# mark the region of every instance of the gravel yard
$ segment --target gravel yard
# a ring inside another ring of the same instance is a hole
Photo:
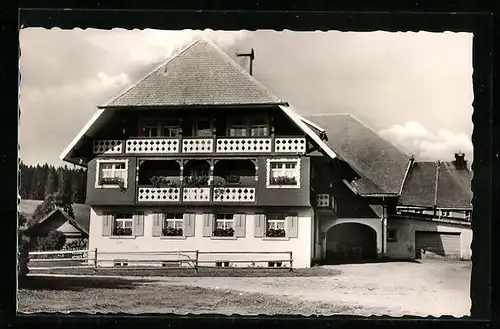
[[[421,263],[407,263],[401,262],[327,266],[313,269],[309,271],[321,271],[322,276],[234,277],[123,277],[119,279],[105,278],[79,278],[80,283],[71,283],[72,278],[37,278],[44,287],[34,286],[19,290],[19,311],[60,311],[115,312],[120,311],[133,313],[150,312],[198,313],[249,314],[324,314],[387,315],[396,316],[407,315],[428,316],[452,315],[459,317],[469,314],[470,303],[469,294],[471,262],[451,262],[429,261]],[[68,283],[56,289],[42,280],[50,280]]]

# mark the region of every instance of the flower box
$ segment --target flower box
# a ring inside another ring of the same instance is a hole
[[[167,176],[152,176],[150,179],[151,184],[156,188],[164,187],[177,188],[178,186],[179,185],[175,182],[170,181]]]
[[[266,233],[266,237],[286,237],[286,233],[284,229],[268,229]]]
[[[113,233],[114,236],[128,236],[132,235],[132,228],[122,228],[116,227],[118,228],[114,228]]]
[[[181,228],[177,228],[167,227],[162,230],[163,237],[164,236],[183,236],[183,229]]]
[[[208,186],[209,177],[197,177],[196,178],[192,177],[185,177],[184,182],[184,186],[187,187],[201,187]]]
[[[295,177],[291,177],[282,176],[278,177],[274,177],[271,179],[271,183],[274,185],[296,185],[297,183],[297,181]]]
[[[234,236],[234,230],[235,229],[231,228],[226,229],[218,228],[213,231],[213,236],[220,237],[230,237]]]
[[[100,178],[99,182],[101,186],[102,185],[117,185],[121,187],[124,187],[124,182],[123,178],[117,177],[103,177],[105,178]]]

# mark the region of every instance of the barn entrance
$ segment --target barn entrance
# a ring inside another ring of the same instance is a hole
[[[327,233],[326,242],[326,259],[328,263],[339,263],[363,261],[377,258],[377,240],[376,231],[372,228],[366,225],[358,223],[343,223],[332,226]]]
[[[416,259],[459,259],[461,255],[460,240],[460,233],[450,232],[444,233],[438,232],[416,231],[415,234]]]

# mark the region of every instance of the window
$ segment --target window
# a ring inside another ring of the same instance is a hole
[[[200,120],[196,122],[194,129],[194,135],[197,136],[211,137],[213,135],[212,132],[212,126],[210,120]]]
[[[128,261],[126,260],[114,260],[114,265],[115,267],[119,267],[128,266]]]
[[[269,136],[269,130],[268,125],[263,121],[265,120],[255,120],[251,123],[250,130],[250,135],[253,137],[265,136]]]
[[[238,120],[230,123],[228,128],[229,132],[229,136],[238,137],[242,137],[247,136],[247,123],[242,120]]]
[[[441,213],[441,217],[450,217],[451,213],[450,211],[442,210]]]
[[[157,121],[145,121],[142,125],[141,132],[141,136],[144,137],[158,137],[159,134],[158,123]]]
[[[131,214],[117,214],[114,216],[113,231],[113,236],[131,236],[132,234],[133,220],[133,215]]]
[[[152,137],[150,138],[159,137],[178,137],[180,130],[178,123],[174,120],[148,120],[141,123],[140,134],[143,137]]]
[[[300,164],[299,160],[290,160],[268,160],[268,176],[267,187],[284,187],[282,188],[291,187],[300,187]]]
[[[103,187],[127,187],[128,160],[109,160],[97,159],[96,188]]]
[[[180,129],[178,126],[170,124],[164,124],[162,128],[162,136],[165,137],[178,137],[179,135]]]
[[[387,241],[390,242],[397,242],[397,230],[393,229],[388,229],[387,232]]]
[[[215,229],[213,233],[214,236],[234,236],[234,214],[230,214],[226,213],[227,214],[218,214],[216,215],[215,224]]]
[[[165,213],[167,214],[163,214],[163,224],[162,235],[165,236],[183,236],[183,224],[184,226],[183,217],[183,213]]]
[[[285,225],[286,218],[285,214],[268,214],[266,217],[266,231],[265,236],[268,237],[284,237],[286,236]]]

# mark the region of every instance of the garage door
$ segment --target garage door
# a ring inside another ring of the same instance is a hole
[[[416,231],[415,234],[416,249],[417,253],[417,258],[438,258],[455,259],[460,258],[461,253],[460,248],[460,233],[450,233],[432,232]]]

